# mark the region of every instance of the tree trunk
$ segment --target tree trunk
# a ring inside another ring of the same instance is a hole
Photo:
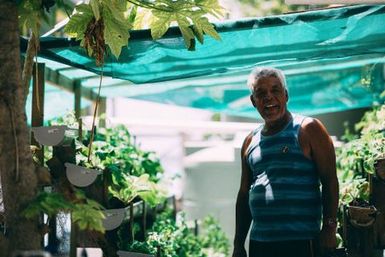
[[[26,121],[24,95],[24,89],[21,82],[21,71],[19,41],[18,19],[16,1],[6,0],[0,0],[0,102],[0,173],[7,232],[4,236],[0,233],[0,256],[11,256],[15,250],[34,250],[41,249],[41,237],[36,220],[27,220],[21,216],[21,212],[26,205],[35,197],[37,190],[37,180],[32,161],[31,151],[29,145],[29,131]]]

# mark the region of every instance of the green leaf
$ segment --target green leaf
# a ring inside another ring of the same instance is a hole
[[[199,36],[198,39],[202,44],[203,42],[203,35],[200,35],[204,33],[212,37],[217,40],[221,40],[220,36],[216,31],[213,26],[206,17],[200,17],[195,14],[192,17],[192,19],[194,23],[194,28],[195,26],[194,32],[196,29],[196,33],[200,36],[202,36],[202,40],[199,40]]]
[[[91,21],[94,16],[93,12],[90,5],[85,4],[81,4],[76,7],[76,12],[71,17],[69,21],[65,27],[64,32],[68,34],[68,35],[72,37],[76,37],[77,40],[80,40],[84,38],[84,34],[87,28],[88,23]]]
[[[50,217],[55,214],[56,214],[60,211],[67,211],[73,208],[73,204],[69,202],[61,195],[57,193],[40,192],[37,196],[22,212],[25,217],[30,218],[37,216],[42,213],[46,213]]]
[[[103,233],[104,232],[104,228],[102,222],[104,218],[104,214],[103,213],[99,207],[95,207],[95,203],[91,205],[89,204],[77,204],[72,212],[72,216],[73,220],[77,225],[78,223],[79,228],[83,230],[87,229],[92,230],[99,231]]]
[[[103,0],[103,4],[109,8],[115,14],[119,15],[124,12],[127,11],[127,1],[125,0]]]
[[[22,27],[26,28],[27,30],[31,29],[35,36],[39,38],[39,33],[41,22],[42,17],[44,13],[41,8],[41,3],[40,1],[32,0],[25,0],[20,3],[18,7],[19,21],[19,26]]]
[[[192,43],[195,38],[194,34],[191,28],[189,28],[190,23],[189,22],[186,17],[185,17],[181,15],[177,15],[176,18],[178,25],[184,39],[185,45],[187,49],[190,49],[193,43]]]
[[[195,2],[197,6],[198,6],[204,11],[207,13],[211,14],[216,17],[219,18],[223,16],[224,12],[225,9],[219,4],[218,0],[196,0]]]
[[[120,17],[116,14],[114,15],[109,8],[104,8],[102,13],[104,20],[104,34],[105,42],[110,48],[113,55],[118,59],[120,55],[122,47],[127,46],[129,37],[129,30],[131,27],[127,20],[121,19],[117,19],[114,17]]]
[[[204,24],[203,23],[202,28],[204,32],[212,37],[217,40],[221,40],[221,37],[220,36],[214,28],[214,26],[208,22],[206,23],[208,24]]]
[[[169,16],[158,18],[158,17],[152,20],[150,27],[151,29],[151,35],[154,40],[156,40],[162,37],[167,31],[170,25],[172,16],[170,14]]]
[[[98,20],[100,19],[99,1],[97,0],[90,0],[90,5],[92,9],[95,19]]]
[[[204,42],[203,32],[202,28],[196,25],[195,26],[194,24],[193,29],[194,34],[200,43],[203,44]]]
[[[131,9],[128,19],[128,20],[130,24],[134,24],[135,20],[136,20],[137,14],[138,6],[134,5]]]

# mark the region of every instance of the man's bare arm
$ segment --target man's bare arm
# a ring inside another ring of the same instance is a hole
[[[242,147],[241,153],[242,167],[241,182],[239,191],[237,196],[236,207],[236,225],[234,243],[234,248],[233,257],[245,257],[246,251],[245,253],[244,246],[245,241],[251,222],[251,215],[248,202],[249,200],[249,190],[251,182],[251,177],[250,170],[246,161],[246,151],[251,141],[251,134],[245,140]]]

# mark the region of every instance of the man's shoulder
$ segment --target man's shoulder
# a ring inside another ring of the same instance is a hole
[[[263,125],[264,124],[259,124],[256,128],[251,131],[250,132],[245,138],[243,142],[242,149],[243,152],[245,152],[250,145],[252,141],[254,136],[262,129]]]
[[[325,133],[326,131],[326,129],[322,122],[316,118],[305,116],[304,117],[303,121],[301,124],[301,130],[305,131],[304,132],[310,136],[316,136],[321,133]]]

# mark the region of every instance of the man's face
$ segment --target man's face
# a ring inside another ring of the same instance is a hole
[[[257,109],[260,114],[265,121],[266,122],[273,122],[283,118],[286,112],[286,106],[288,99],[287,92],[283,87],[279,79],[271,76],[272,77],[263,77],[254,82],[254,93],[250,97],[253,104]]]

